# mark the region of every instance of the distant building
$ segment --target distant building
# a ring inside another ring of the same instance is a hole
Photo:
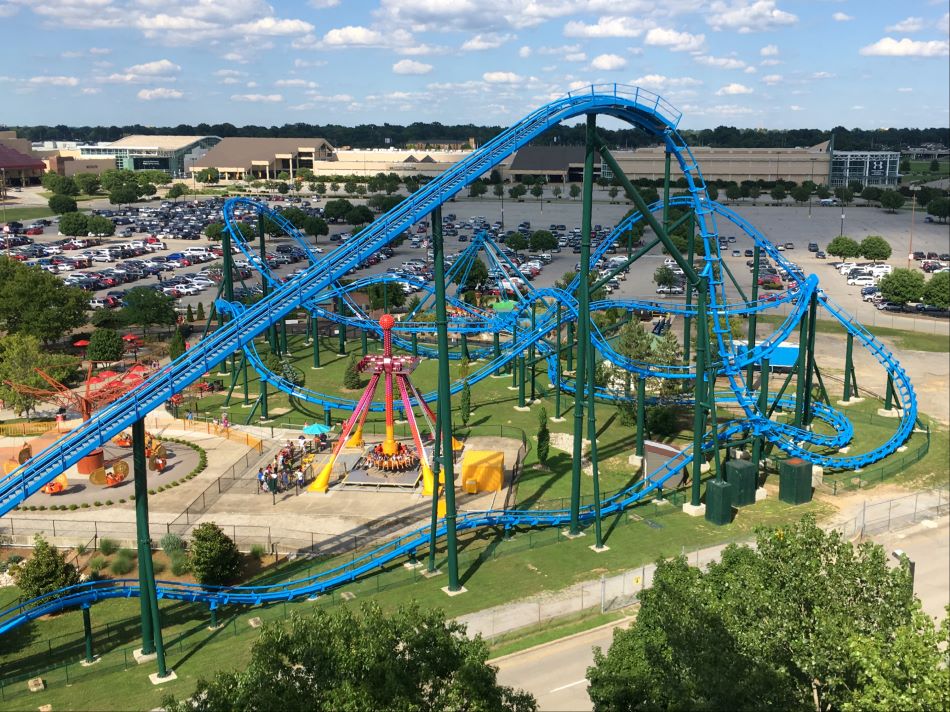
[[[516,153],[506,171],[506,177],[520,182],[527,177],[535,178],[542,175],[548,183],[582,182],[585,157],[585,150],[583,146],[525,146]]]
[[[45,170],[46,166],[42,160],[11,147],[4,142],[0,142],[0,188],[5,194],[6,186],[22,186],[37,183]]]
[[[293,177],[300,169],[315,170],[319,164],[332,159],[333,148],[325,139],[316,138],[229,137],[224,139],[194,163],[194,170],[216,167],[222,180],[275,179],[282,171]]]
[[[182,177],[191,169],[191,165],[222,140],[214,136],[155,136],[131,135],[110,143],[78,146],[79,159],[95,159],[112,158],[115,168],[130,170],[163,170],[175,177]]]
[[[71,177],[81,173],[88,173],[99,175],[109,170],[115,170],[116,166],[114,158],[81,158],[69,155],[61,155],[57,152],[49,154],[45,151],[41,153],[48,170],[62,176]]]
[[[897,185],[900,177],[899,168],[901,156],[900,152],[880,151],[839,151],[835,150],[832,155],[830,179],[830,187],[846,186],[852,182],[859,182],[865,186],[890,186]]]

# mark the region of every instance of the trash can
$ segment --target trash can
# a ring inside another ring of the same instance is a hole
[[[727,481],[713,481],[708,482],[706,486],[706,499],[705,520],[717,525],[725,525],[731,523],[732,518],[733,493],[735,488]]]
[[[791,458],[781,462],[779,466],[779,500],[791,504],[802,504],[810,502],[812,498],[812,464],[799,458]]]

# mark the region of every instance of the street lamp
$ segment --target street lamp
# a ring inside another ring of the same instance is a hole
[[[914,592],[915,576],[916,562],[908,556],[906,552],[901,549],[896,549],[892,552],[892,556],[903,565],[907,566],[910,578],[910,592],[911,598],[913,598]]]
[[[197,188],[196,183],[195,164],[197,160],[197,156],[193,155],[189,157],[189,161],[191,165],[191,174],[193,182],[193,191],[194,201],[197,202]]]
[[[844,203],[842,203],[840,221],[840,225],[839,236],[843,236],[843,230],[845,219],[845,212]]]
[[[910,187],[912,194],[912,217],[909,242],[908,255],[908,268],[911,268],[913,259],[913,235],[915,224],[916,194],[920,190],[920,186],[915,185]]]

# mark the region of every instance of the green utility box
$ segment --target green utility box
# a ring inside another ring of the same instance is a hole
[[[732,517],[733,493],[735,489],[728,481],[708,481],[706,488],[705,519],[710,522],[717,525],[725,525],[731,523]]]
[[[791,458],[780,462],[779,470],[779,500],[791,504],[802,504],[810,502],[812,498],[812,464],[799,458]]]
[[[737,506],[743,506],[755,503],[755,495],[757,484],[757,475],[756,468],[752,462],[747,460],[731,459],[724,464],[724,477],[733,487],[733,504]]]

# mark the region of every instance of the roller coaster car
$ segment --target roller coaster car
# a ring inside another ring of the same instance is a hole
[[[65,474],[61,474],[44,486],[41,490],[44,494],[53,495],[58,494],[64,491],[68,486],[68,481]]]
[[[111,471],[107,471],[102,467],[98,468],[91,473],[89,477],[90,483],[99,486],[112,487],[117,485],[128,478],[129,471],[129,467],[127,463],[122,460],[116,463]]]

